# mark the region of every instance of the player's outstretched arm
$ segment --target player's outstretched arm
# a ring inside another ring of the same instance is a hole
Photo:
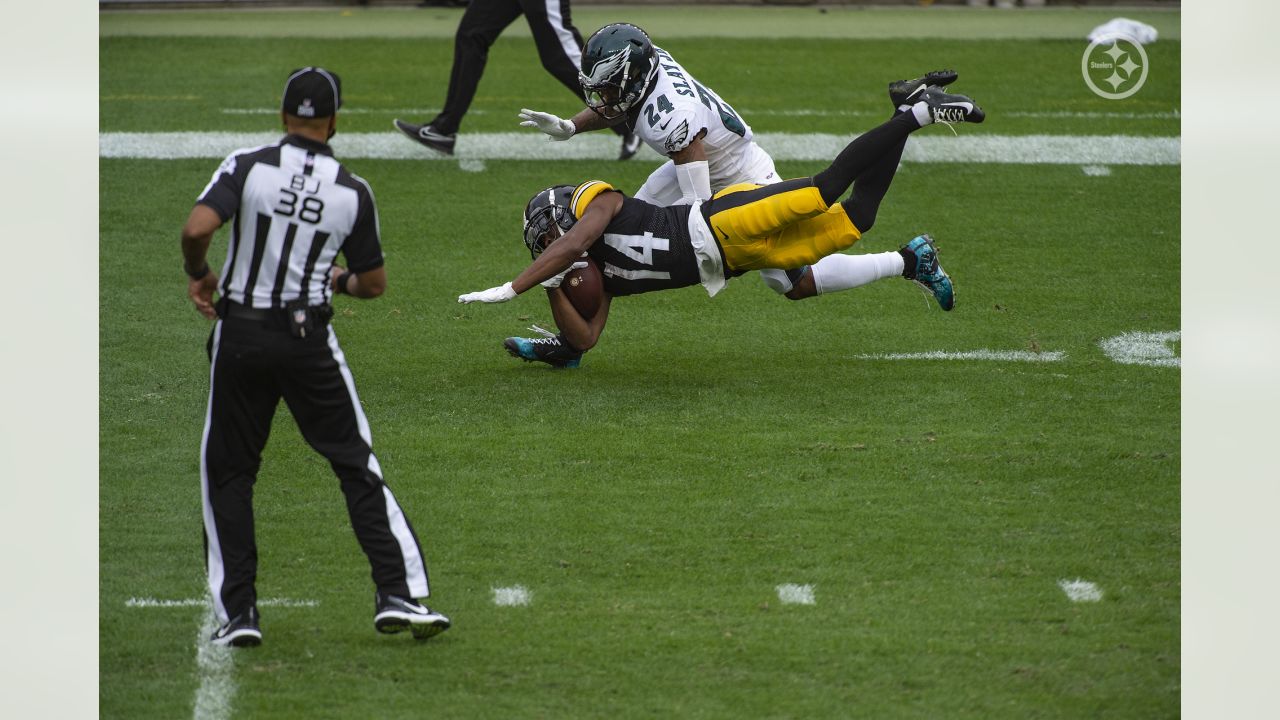
[[[603,234],[606,227],[621,209],[623,198],[619,192],[603,192],[592,200],[578,220],[569,231],[552,242],[543,253],[512,282],[512,288],[517,293],[521,293],[564,270],[579,259]]]
[[[573,122],[559,117],[555,115],[525,108],[520,111],[518,116],[521,120],[520,126],[535,128],[548,135],[552,140],[562,141],[567,140],[575,134],[577,130]]]
[[[549,136],[550,139],[560,141],[568,140],[576,134],[607,128],[617,123],[610,123],[589,109],[584,109],[570,119],[565,119],[549,113],[523,108],[518,114],[521,127],[535,128]]]
[[[622,207],[623,199],[621,193],[609,191],[601,193],[591,201],[579,219],[571,229],[551,243],[544,252],[512,281],[487,290],[460,295],[457,302],[464,303],[476,302],[493,303],[509,301],[529,289],[571,267],[602,235],[609,223]]]
[[[626,116],[620,116],[612,121],[607,120],[597,113],[589,108],[584,108],[575,115],[571,120],[577,131],[578,132],[586,132],[608,128],[620,124],[625,121]]]

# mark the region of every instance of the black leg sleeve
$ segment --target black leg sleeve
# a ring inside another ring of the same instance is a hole
[[[407,597],[428,597],[429,591],[426,567],[418,539],[403,511],[383,479],[381,468],[372,450],[372,439],[364,412],[358,398],[350,368],[331,328],[326,328],[325,332],[310,343],[304,361],[299,351],[299,359],[280,380],[284,397],[305,440],[327,459],[341,482],[354,532],[369,561],[375,585],[384,592]]]
[[[813,176],[814,185],[818,188],[825,202],[830,205],[836,202],[862,174],[873,168],[886,156],[896,151],[899,157],[907,137],[920,126],[911,113],[902,113],[856,138],[846,146],[829,167]],[[896,170],[897,160],[890,166]],[[887,190],[888,184],[884,182],[884,189]]]
[[[896,174],[906,142],[905,137],[855,178],[851,197],[842,203],[853,224],[863,234],[869,231],[874,224],[880,204],[887,192]]]

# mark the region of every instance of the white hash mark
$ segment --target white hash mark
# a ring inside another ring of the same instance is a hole
[[[775,587],[780,601],[784,604],[792,604],[815,605],[814,590],[814,586],[807,584],[803,585],[793,584],[782,584]]]

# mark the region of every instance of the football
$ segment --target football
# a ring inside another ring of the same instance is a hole
[[[560,287],[576,310],[586,319],[591,319],[597,312],[603,299],[603,281],[601,273],[596,263],[588,257],[585,268],[572,270],[567,273]]]

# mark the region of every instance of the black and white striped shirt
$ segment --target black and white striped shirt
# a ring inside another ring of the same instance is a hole
[[[215,210],[224,222],[235,216],[226,262],[222,269],[220,293],[234,302],[257,308],[282,308],[286,303],[305,296],[308,306],[327,303],[330,296],[328,274],[340,250],[351,272],[361,273],[383,266],[377,211],[371,189],[363,179],[347,171],[334,157],[328,145],[290,134],[275,145],[235,151],[225,159],[196,201]]]

